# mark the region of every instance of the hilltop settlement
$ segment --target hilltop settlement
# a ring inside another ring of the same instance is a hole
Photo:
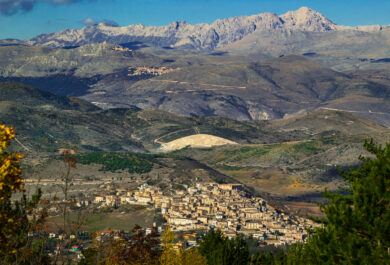
[[[296,242],[305,240],[307,236],[306,228],[313,228],[317,225],[311,220],[287,214],[271,206],[263,199],[252,196],[244,190],[244,187],[240,184],[198,183],[194,186],[188,187],[187,190],[179,190],[171,195],[164,195],[159,188],[145,184],[140,186],[138,190],[130,191],[119,190],[116,195],[96,196],[93,202],[101,207],[117,207],[122,204],[145,205],[161,210],[162,215],[173,231],[207,231],[211,229],[221,230],[227,237],[232,238],[240,234],[253,237],[271,245],[291,244]]]

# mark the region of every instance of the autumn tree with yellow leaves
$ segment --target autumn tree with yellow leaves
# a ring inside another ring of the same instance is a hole
[[[168,225],[165,230],[163,234],[161,239],[163,248],[162,253],[160,259],[160,264],[163,265],[178,265],[180,264],[178,258],[178,256],[174,248],[174,244],[175,234],[172,230],[171,232],[170,226]]]
[[[12,192],[23,191],[23,184],[21,178],[20,160],[23,156],[17,153],[7,153],[6,149],[9,145],[11,141],[15,136],[14,131],[12,127],[5,127],[4,125],[0,125],[0,200],[4,201],[12,197]],[[12,222],[11,218],[8,220],[11,224]]]
[[[39,203],[41,195],[40,189],[28,200],[25,192],[21,174],[20,160],[23,156],[17,153],[11,153],[7,152],[7,148],[15,137],[15,133],[12,127],[8,127],[4,125],[0,125],[0,264],[48,264],[48,259],[43,251],[44,241],[34,238],[34,233],[39,229],[44,217],[44,213],[37,213],[36,208]],[[16,200],[12,200],[13,195],[20,193],[22,199]]]
[[[207,264],[207,259],[200,254],[196,248],[186,250],[180,247],[176,250],[174,247],[175,234],[170,228],[168,224],[162,236],[162,247],[163,245],[162,253],[160,259],[160,265],[203,265]]]

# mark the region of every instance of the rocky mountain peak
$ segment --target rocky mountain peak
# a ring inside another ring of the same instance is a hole
[[[126,27],[115,27],[104,22],[78,30],[78,29],[49,34],[44,34],[30,40],[29,43],[33,45],[38,45],[58,47],[83,45],[91,43],[100,43],[105,41],[117,44],[134,41],[141,41],[157,46],[165,46],[201,49],[211,49],[220,48],[240,40],[256,31],[266,31],[271,32],[275,30],[292,31],[324,32],[338,29],[337,25],[318,12],[307,7],[303,7],[295,11],[291,11],[279,16],[273,13],[265,13],[249,16],[242,16],[223,19],[219,19],[210,24],[199,24],[193,25],[183,21],[177,21],[165,26],[158,27],[150,26],[131,25]]]
[[[302,7],[295,11],[290,11],[280,16],[281,19],[285,22],[287,27],[292,30],[296,30],[318,32],[323,32],[333,30],[335,30],[337,26],[336,24],[328,19],[320,13],[310,8],[306,7]]]

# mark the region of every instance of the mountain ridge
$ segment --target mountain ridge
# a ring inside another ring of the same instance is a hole
[[[163,76],[146,79],[133,83],[122,81],[121,77],[96,83],[92,91],[81,97],[87,101],[109,103],[113,106],[125,107],[129,105],[143,109],[150,108],[157,108],[181,115],[194,116],[209,116],[213,115],[232,118],[239,120],[264,120],[281,118],[287,115],[294,115],[300,111],[311,112],[320,107],[335,108],[354,111],[365,111],[359,115],[371,115],[368,110],[375,112],[389,112],[388,104],[389,96],[389,84],[381,84],[332,70],[302,56],[290,55],[277,58],[252,62],[221,65],[205,65],[184,67],[180,70],[169,73]],[[104,95],[92,94],[96,91],[106,91]],[[388,114],[385,121],[380,121],[384,124],[388,124]],[[111,87],[117,90],[111,91]]]
[[[280,30],[285,31],[322,32],[350,29],[362,31],[378,31],[388,27],[380,25],[351,27],[347,26],[340,26],[328,19],[320,13],[308,7],[302,7],[295,11],[289,11],[281,15],[267,12],[249,16],[240,16],[222,19],[218,19],[212,23],[191,24],[177,21],[165,26],[145,26],[138,24],[121,27],[114,26],[101,23],[85,27],[81,29],[66,29],[59,32],[47,34],[42,34],[27,41],[28,44],[36,46],[46,46],[57,47],[78,46],[93,43],[100,43],[105,41],[118,44],[129,42],[140,41],[152,44],[159,47],[168,46],[174,48],[187,48],[203,50],[212,50],[223,47],[255,32]]]
[[[285,142],[308,139],[318,138],[335,135],[349,135],[378,133],[389,130],[379,124],[354,115],[338,111],[326,110],[317,111],[313,113],[288,119],[269,121],[237,121],[221,117],[195,117],[181,116],[156,109],[119,109],[101,110],[81,100],[75,104],[70,98],[54,95],[20,83],[0,83],[0,118],[3,123],[15,126],[20,141],[31,149],[37,152],[52,153],[60,148],[78,145],[81,151],[127,151],[148,152],[178,139],[193,135],[211,135],[241,144],[256,144]],[[30,97],[29,102],[22,99]]]

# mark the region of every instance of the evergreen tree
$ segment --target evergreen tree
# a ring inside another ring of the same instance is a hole
[[[369,158],[359,157],[363,164],[356,169],[340,172],[348,185],[344,192],[332,193],[328,191],[324,193],[328,203],[320,207],[327,217],[318,220],[323,223],[323,227],[314,230],[306,243],[303,247],[295,246],[290,251],[288,259],[289,264],[390,264],[390,143],[383,148],[374,144],[372,140],[364,143],[365,149],[376,157]]]
[[[269,252],[261,253],[259,252],[252,255],[250,263],[250,265],[282,265],[289,264],[291,263],[287,263],[287,255],[283,252],[285,251],[280,251],[275,254],[271,251],[267,251]]]
[[[249,252],[248,247],[244,239],[240,237],[230,240],[223,235],[221,231],[217,230],[218,231],[212,230],[207,233],[203,240],[201,242],[199,247],[199,251],[207,260],[207,265],[230,265],[247,264],[249,260]]]
[[[247,264],[248,262],[249,254],[249,250],[247,245],[245,241],[242,237],[238,236],[234,240],[228,241],[231,249],[231,251],[229,254],[230,259],[230,263],[225,263],[228,264],[236,265]]]
[[[200,243],[199,248],[200,253],[207,259],[207,264],[210,265],[215,265],[222,264],[223,257],[224,253],[224,247],[226,244],[226,239],[223,235],[221,231],[217,230],[217,231],[213,230],[209,231]]]

